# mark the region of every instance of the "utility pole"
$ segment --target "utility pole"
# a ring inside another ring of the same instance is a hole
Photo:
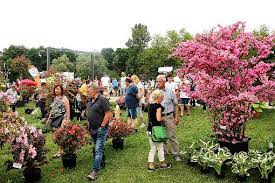
[[[94,58],[92,53],[91,52],[91,57],[92,71],[92,81],[94,81]]]
[[[49,71],[50,63],[50,51],[49,47],[46,48],[47,54],[47,71]]]

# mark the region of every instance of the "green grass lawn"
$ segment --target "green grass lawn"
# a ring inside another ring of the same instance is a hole
[[[171,182],[205,183],[218,182],[236,182],[235,176],[231,173],[227,173],[225,179],[220,180],[216,178],[213,173],[202,175],[198,166],[192,167],[183,162],[175,162],[172,157],[168,157],[168,160],[172,165],[171,169],[165,170],[159,170],[153,173],[147,172],[147,158],[149,151],[149,145],[146,134],[146,128],[144,128],[137,133],[125,138],[124,150],[113,150],[111,140],[106,141],[106,148],[107,164],[105,169],[100,172],[99,177],[96,182]],[[91,151],[92,147],[87,145],[77,152],[77,166],[75,170],[65,170],[64,175],[62,172],[62,163],[60,159],[56,159],[50,158],[56,153],[57,147],[53,142],[50,132],[47,136],[47,141],[46,145],[49,150],[47,157],[49,161],[47,165],[42,166],[42,178],[41,182],[50,183],[73,183],[88,182],[86,178],[91,169],[92,158]],[[177,136],[182,150],[192,142],[198,139],[209,139],[211,134],[210,124],[206,114],[203,114],[200,107],[190,109],[192,114],[181,118],[181,121],[177,128]],[[265,150],[270,142],[275,142],[275,110],[264,111],[259,120],[252,120],[248,122],[246,132],[248,136],[252,138],[250,142],[250,148]],[[21,170],[15,170],[5,171],[3,164],[5,161],[12,158],[11,153],[6,145],[0,152],[0,183],[13,182],[23,182]],[[24,114],[24,108],[19,108],[18,112],[25,117],[28,122],[38,127],[41,127],[40,121],[29,115]],[[246,182],[260,182],[259,175],[252,175]],[[32,107],[32,104],[27,105]],[[79,123],[86,123],[84,121]]]

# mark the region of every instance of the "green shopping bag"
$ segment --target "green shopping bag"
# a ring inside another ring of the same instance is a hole
[[[167,131],[165,126],[154,126],[152,129],[152,141],[155,142],[166,142],[168,139]]]

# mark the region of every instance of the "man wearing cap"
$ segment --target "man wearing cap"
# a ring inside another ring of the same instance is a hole
[[[166,77],[163,75],[158,75],[156,81],[158,89],[162,90],[164,95],[164,96],[163,100],[161,104],[164,108],[163,114],[164,116],[164,124],[166,127],[169,138],[170,144],[171,142],[172,147],[171,151],[176,161],[181,161],[181,159],[179,155],[179,145],[178,141],[176,137],[176,125],[178,125],[179,121],[179,117],[178,102],[177,98],[175,94],[172,90],[167,87],[165,87]],[[164,152],[168,155],[168,151],[166,143],[164,146]]]
[[[93,83],[91,83],[91,84],[87,86],[87,92],[88,96],[92,99],[88,102],[87,109],[87,114],[89,125],[89,130],[91,134],[95,147],[95,153],[94,161],[92,167],[92,172],[86,177],[91,180],[95,180],[96,179],[98,175],[98,171],[102,168],[101,166],[103,161],[105,161],[104,151],[104,147],[105,141],[107,137],[109,126],[109,122],[111,118],[111,115],[109,101],[104,96],[99,93],[98,86],[97,86]]]

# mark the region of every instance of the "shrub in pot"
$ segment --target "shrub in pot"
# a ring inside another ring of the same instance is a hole
[[[275,37],[271,35],[264,37],[255,36],[249,32],[245,32],[245,24],[240,21],[230,26],[226,27],[219,26],[218,29],[214,29],[207,33],[199,34],[192,40],[181,43],[174,51],[173,55],[183,61],[183,67],[179,70],[178,75],[182,77],[187,74],[191,76],[196,85],[196,91],[192,92],[192,97],[199,99],[205,103],[209,107],[209,111],[211,115],[212,128],[214,133],[220,142],[224,142],[221,146],[227,146],[233,154],[232,149],[236,149],[233,151],[248,151],[248,139],[245,134],[245,124],[251,118],[253,113],[251,107],[252,104],[262,101],[274,101],[275,97],[275,82],[271,77],[269,73],[272,68],[272,63],[267,62],[266,58],[273,54],[273,50]],[[245,148],[241,147],[243,143]],[[234,145],[239,146],[238,149]]]
[[[40,180],[41,174],[41,169],[37,167],[46,163],[45,158],[46,152],[48,152],[44,149],[45,143],[45,137],[42,132],[41,130],[37,130],[35,127],[26,125],[27,126],[21,127],[20,128],[20,129],[13,139],[11,147],[11,151],[13,155],[14,162],[19,164],[26,169],[23,170],[23,174],[26,182],[35,182]]]
[[[19,128],[20,127],[24,125],[24,120],[16,115],[17,114],[11,111],[7,111],[9,112],[4,112],[0,114],[0,147],[2,147],[5,143],[9,143],[12,142],[13,139],[15,134],[16,134]]]
[[[54,141],[58,146],[62,148],[64,153],[62,156],[62,162],[64,167],[67,168],[74,168],[76,165],[76,150],[80,148],[85,144],[88,142],[88,132],[85,127],[82,127],[76,124],[72,124],[74,125],[69,125],[62,128],[58,128],[54,133]]]
[[[132,133],[133,133],[133,128],[132,128],[124,122],[119,119],[115,118],[111,124],[110,124],[109,128],[108,137],[112,138],[112,142],[114,150],[115,149],[123,149],[124,145],[124,140],[123,138],[127,136]]]

